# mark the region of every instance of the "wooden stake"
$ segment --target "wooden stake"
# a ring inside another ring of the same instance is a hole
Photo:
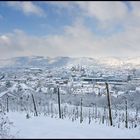
[[[108,107],[109,111],[109,115],[110,125],[112,126],[113,125],[112,120],[111,107],[110,95],[109,92],[108,83],[104,83],[106,84],[107,94]]]
[[[58,102],[59,114],[59,118],[61,118],[61,111],[60,100],[60,96],[59,87],[57,88],[58,90],[57,89],[58,95]]]
[[[38,115],[35,102],[33,94],[31,94],[32,96],[34,107],[35,112],[35,116],[39,116]]]

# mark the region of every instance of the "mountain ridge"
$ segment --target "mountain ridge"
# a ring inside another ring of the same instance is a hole
[[[86,57],[69,57],[63,56],[53,57],[35,56],[23,56],[21,57],[14,57],[10,59],[11,58],[5,59],[0,59],[0,65],[1,69],[3,67],[47,67],[51,68],[60,67],[70,67],[79,65],[82,66],[89,67],[94,65],[95,66],[100,66],[116,68],[117,67],[140,67],[140,57],[128,58],[109,57],[96,58]]]

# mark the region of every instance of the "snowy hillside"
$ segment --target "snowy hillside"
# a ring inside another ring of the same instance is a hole
[[[99,59],[99,63],[105,65],[112,66],[116,67],[117,65],[119,67],[124,65],[125,63],[125,61],[119,58],[113,57],[108,57],[104,58],[101,58]]]
[[[136,57],[131,59],[126,60],[126,63],[137,66],[140,66],[140,57]]]
[[[15,61],[12,59],[13,60],[9,59],[0,59],[0,67],[2,67],[11,66],[15,64]]]
[[[10,120],[14,122],[14,126],[11,130],[11,134],[15,134],[15,138],[60,138],[133,138],[140,138],[140,136],[139,129],[133,130],[125,129],[120,129],[112,127],[109,127],[105,125],[99,125],[95,123],[94,122],[89,125],[88,122],[84,123],[85,124],[80,124],[78,121],[73,123],[68,119],[62,120],[57,118],[53,118],[44,116],[36,117],[33,116],[27,120],[25,114],[19,113],[9,113],[8,115]]]

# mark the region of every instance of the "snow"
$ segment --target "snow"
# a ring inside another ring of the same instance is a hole
[[[48,64],[52,64],[58,61],[56,60],[58,59],[53,58],[51,59],[49,59]]]
[[[136,87],[136,91],[140,91],[140,87]]]
[[[0,93],[0,97],[1,99],[4,95],[13,96],[14,97],[16,95],[9,93],[11,92],[5,91]]]
[[[0,59],[0,67],[2,67],[14,65],[15,62],[13,60],[9,59]]]
[[[124,94],[124,91],[118,91],[118,95],[120,95]]]
[[[0,93],[0,98],[9,92],[5,91]]]
[[[135,65],[139,65],[140,63],[140,57],[136,57],[132,58],[130,60],[130,58],[125,62]]]
[[[32,90],[32,88],[28,87],[26,84],[22,83],[18,84],[21,86],[23,90],[29,90],[27,89]]]
[[[125,63],[123,61],[118,58],[112,57],[108,57],[106,58],[100,58],[99,60],[101,64],[105,64],[111,66],[121,66]]]
[[[87,123],[89,122],[85,122],[81,124],[80,125],[79,120],[74,122],[68,119],[64,119],[64,120],[56,118],[52,118],[47,116],[43,116],[43,115],[37,117],[33,116],[30,117],[32,118],[26,119],[25,113],[15,113],[11,112],[7,114],[9,118],[14,124],[14,126],[11,130],[11,132],[15,134],[18,132],[19,132],[16,137],[19,138],[140,138],[140,131],[137,127],[137,129],[125,129],[127,128],[120,129],[108,126],[102,125],[104,124],[99,125],[99,124],[93,122],[90,124]]]

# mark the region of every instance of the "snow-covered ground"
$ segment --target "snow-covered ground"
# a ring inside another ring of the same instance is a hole
[[[80,124],[78,120],[73,122],[72,121],[68,119],[64,119],[52,118],[47,116],[43,116],[43,115],[37,117],[33,116],[30,117],[32,118],[27,119],[25,113],[20,113],[14,112],[16,113],[11,112],[7,114],[9,118],[11,122],[12,121],[14,126],[11,129],[11,133],[15,135],[16,138],[140,138],[140,129],[138,128],[133,129],[119,128],[120,129],[100,124],[100,125],[96,123],[92,122],[90,123],[92,124],[88,124],[88,121],[81,124]]]

